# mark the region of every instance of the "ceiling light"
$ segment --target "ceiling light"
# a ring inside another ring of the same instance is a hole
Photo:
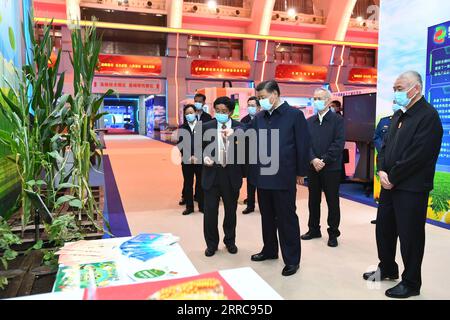
[[[293,17],[296,15],[296,12],[294,8],[289,8],[287,12],[288,16],[292,18]]]
[[[214,0],[209,0],[207,4],[209,9],[216,9],[217,7],[217,2]]]

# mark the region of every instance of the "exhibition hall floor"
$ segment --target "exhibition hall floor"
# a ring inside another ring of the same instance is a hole
[[[262,242],[259,211],[244,216],[241,212],[246,207],[241,203],[245,196],[245,184],[241,191],[240,204],[238,208],[237,238],[238,254],[234,255],[229,254],[221,243],[215,257],[204,257],[205,244],[202,230],[203,214],[196,212],[187,216],[180,215],[184,208],[178,205],[181,193],[182,181],[181,167],[171,161],[172,145],[135,135],[105,136],[107,148],[104,150],[109,159],[114,177],[106,176],[106,179],[114,178],[126,218],[117,220],[127,224],[132,235],[153,232],[170,232],[180,237],[180,244],[197,269],[201,273],[240,267],[251,267],[285,299],[386,299],[384,291],[393,286],[396,282],[385,282],[376,285],[372,285],[362,280],[362,273],[375,267],[377,260],[375,237],[375,226],[369,223],[376,215],[376,208],[341,198],[341,235],[338,248],[329,248],[326,244],[326,215],[322,215],[322,228],[323,238],[306,242],[302,240],[302,258],[299,272],[295,276],[287,277],[280,276],[284,265],[282,260],[262,262],[251,262],[249,256],[260,251]],[[422,277],[423,277],[422,295],[411,299],[449,299],[450,278],[448,268],[450,264],[450,231],[427,224],[427,238]],[[302,233],[307,232],[307,188],[300,187],[297,194],[297,211],[299,215]],[[402,271],[400,254],[398,251],[398,262]],[[326,212],[326,203],[323,199],[323,211]]]

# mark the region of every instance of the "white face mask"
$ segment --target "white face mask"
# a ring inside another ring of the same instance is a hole
[[[270,96],[264,99],[260,100],[260,105],[263,110],[268,111],[272,109],[273,105],[270,101]]]

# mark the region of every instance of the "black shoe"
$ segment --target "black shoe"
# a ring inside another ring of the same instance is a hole
[[[295,274],[299,268],[299,265],[287,265],[283,268],[282,273],[282,275],[285,276],[289,276]]]
[[[250,208],[248,207],[241,213],[246,214],[248,214],[254,212],[254,208]]]
[[[183,215],[188,215],[194,212],[194,210],[190,208],[185,210],[184,210],[182,214]]]
[[[180,206],[185,205],[186,205],[186,200],[183,198],[181,198],[179,202],[179,204]]]
[[[247,201],[249,200],[245,199],[243,200],[243,204],[247,204]]]
[[[194,196],[194,200],[195,202],[199,202],[198,197],[196,196]]]
[[[374,281],[393,280],[397,280],[399,277],[398,273],[390,275],[389,275],[382,273],[380,269],[375,270],[377,271],[368,272],[363,274],[363,279],[365,280]]]
[[[267,256],[262,253],[258,253],[251,256],[251,260],[254,261],[261,262],[259,261],[269,260],[278,259],[278,255],[272,256]]]
[[[210,257],[214,255],[217,250],[212,249],[208,248],[205,250],[205,256]]]
[[[328,246],[331,247],[337,247],[338,245],[338,243],[337,238],[329,238],[328,242]]]
[[[392,298],[399,298],[403,299],[408,298],[414,296],[420,295],[420,290],[410,288],[401,282],[392,288],[387,290],[385,293],[386,296]]]
[[[322,237],[321,233],[311,233],[309,230],[308,232],[300,237],[303,240],[311,240],[316,238],[320,238]]]
[[[376,224],[376,220],[372,220],[371,223],[372,224]]]
[[[232,254],[236,254],[238,251],[238,249],[236,245],[227,245],[226,247],[229,253]]]

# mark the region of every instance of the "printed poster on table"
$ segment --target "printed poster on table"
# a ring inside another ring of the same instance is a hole
[[[99,288],[95,290],[85,290],[84,297],[85,300],[91,299],[98,300],[242,300],[235,290],[226,282],[218,272],[214,272],[201,275],[176,279],[115,286],[103,288]]]
[[[60,266],[58,271],[53,289],[53,292],[67,291],[77,289],[89,288],[90,286],[102,287],[110,285],[114,282],[119,280],[119,278],[115,262],[110,261],[108,262],[93,263],[74,266]]]

